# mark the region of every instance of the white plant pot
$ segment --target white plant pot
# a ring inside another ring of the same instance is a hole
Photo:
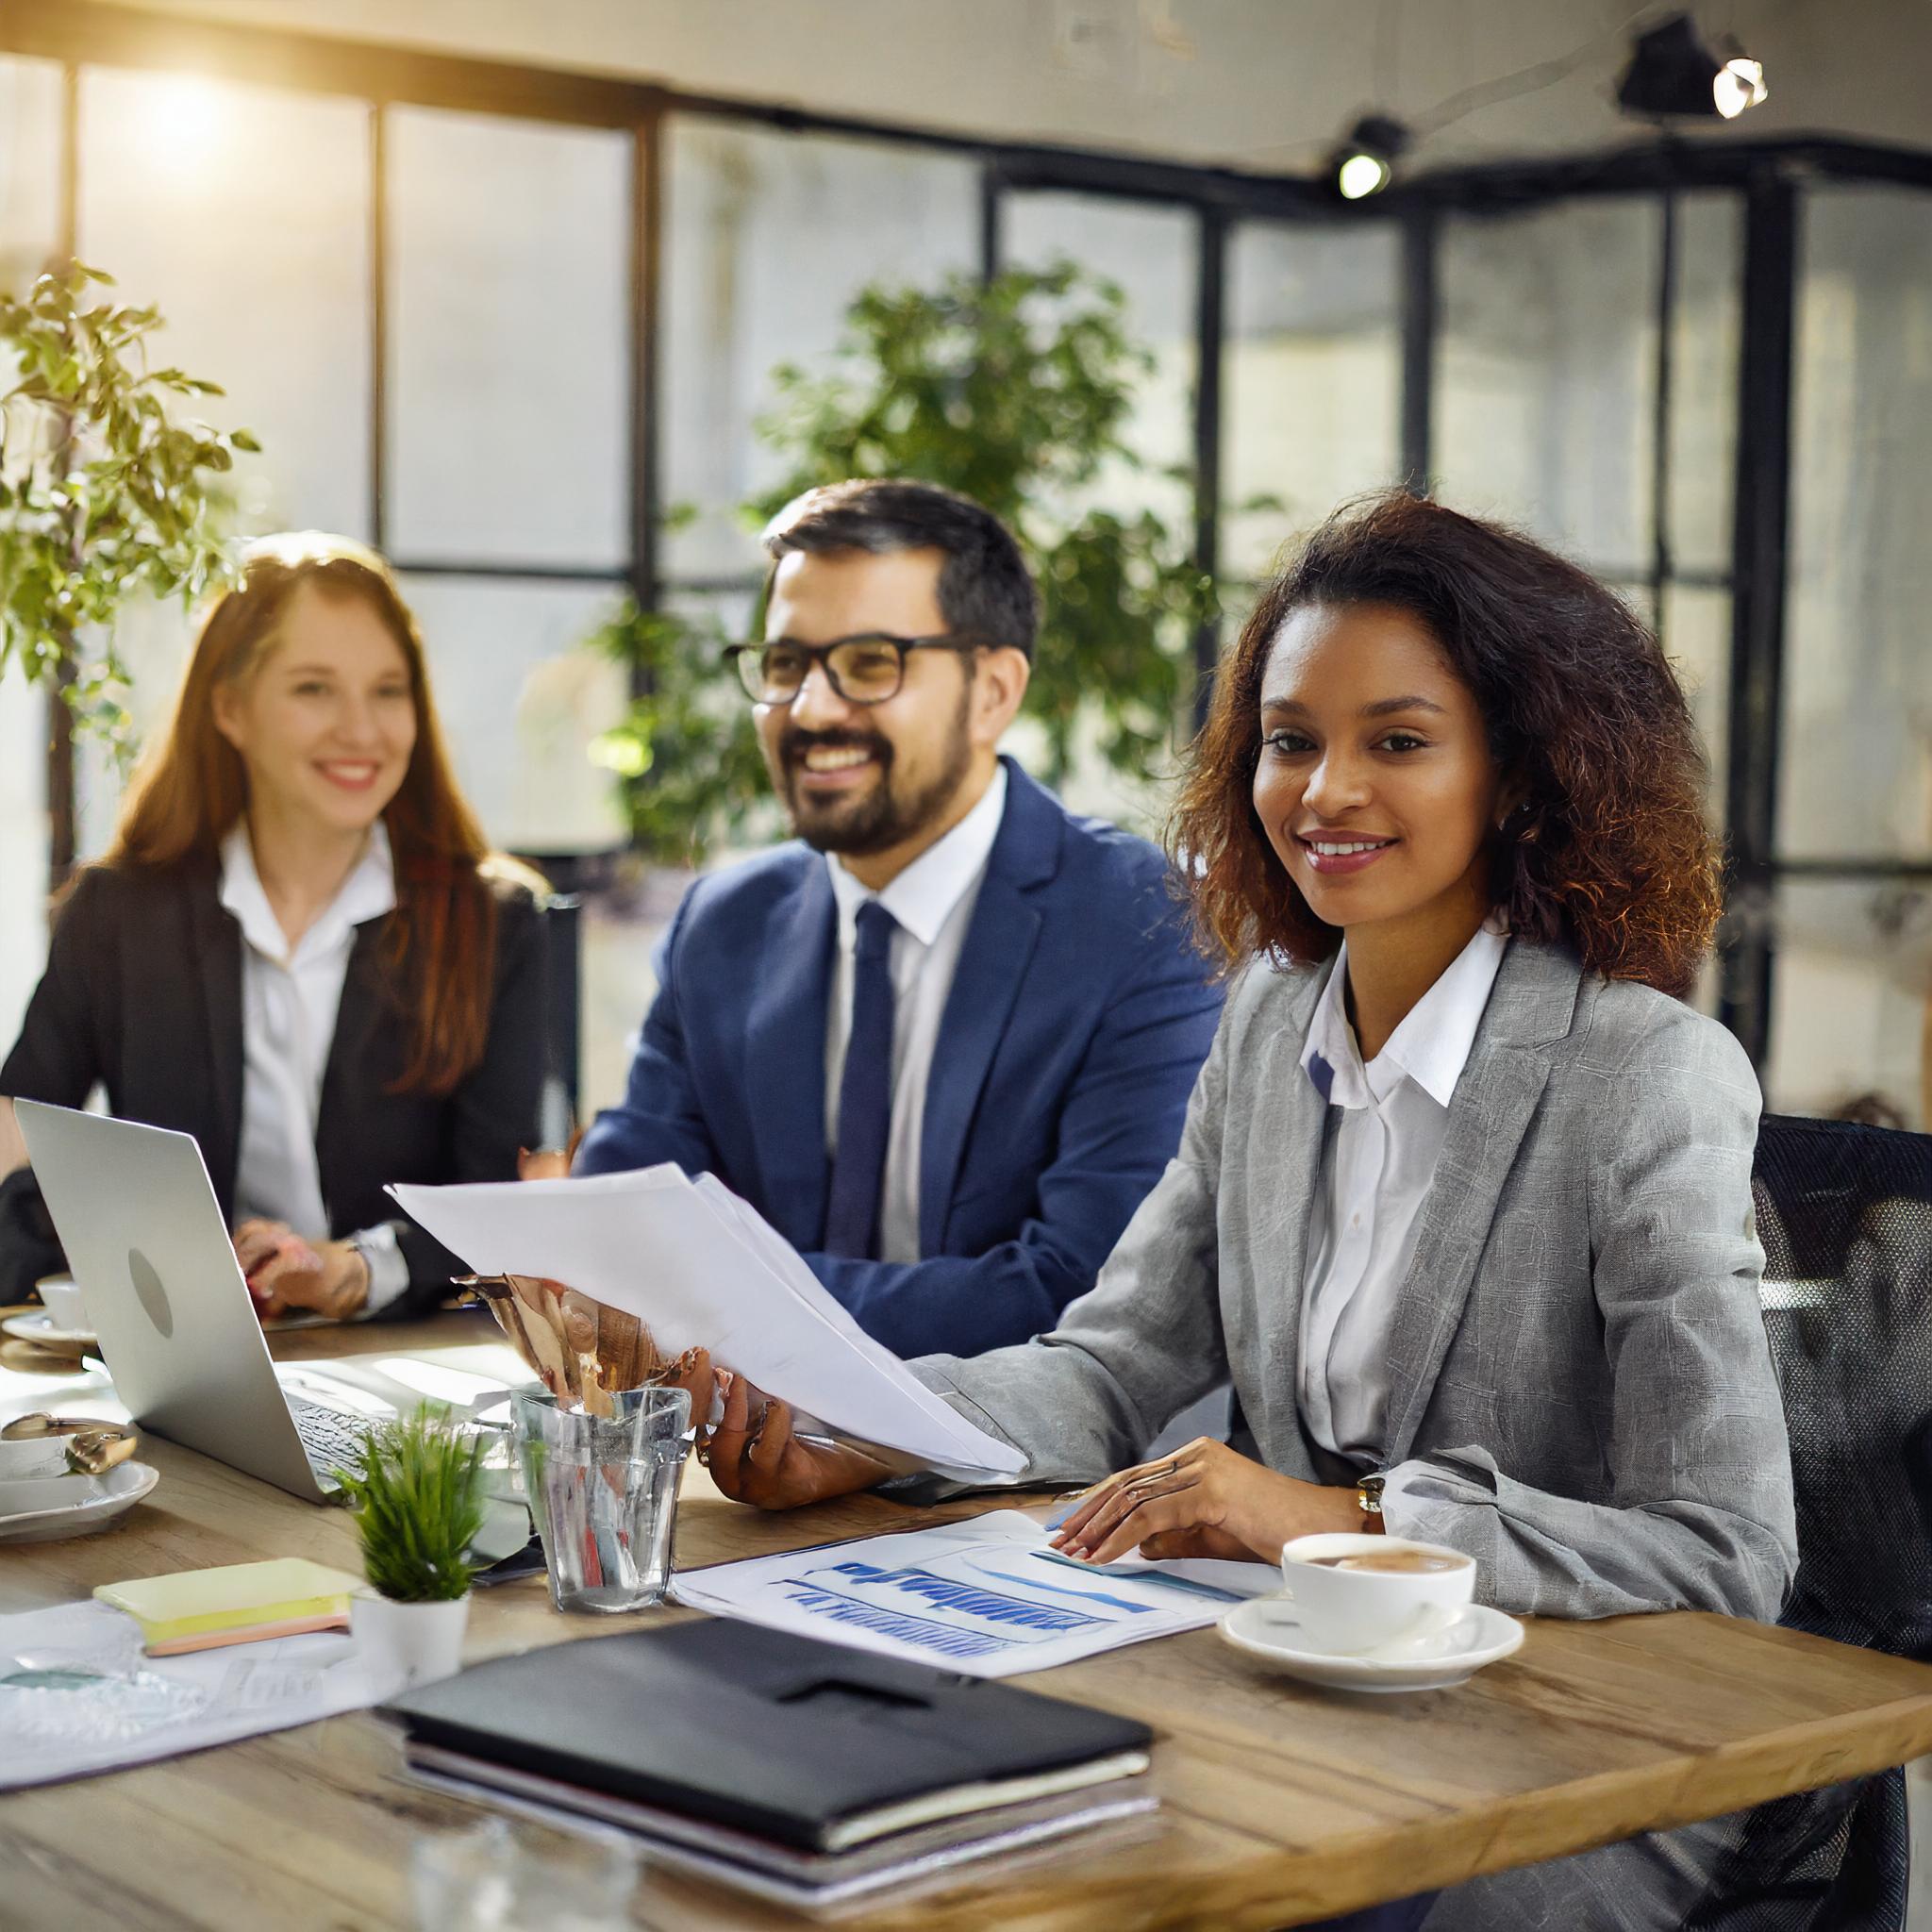
[[[448,1677],[459,1670],[471,1597],[434,1602],[396,1602],[366,1589],[351,1598],[351,1634],[364,1658],[402,1689]]]

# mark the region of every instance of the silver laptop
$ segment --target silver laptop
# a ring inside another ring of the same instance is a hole
[[[196,1141],[189,1135],[21,1099],[14,1105],[35,1174],[120,1399],[139,1425],[311,1501],[326,1501],[337,1487],[328,1472],[338,1466],[358,1467],[365,1424],[394,1411],[394,1405],[335,1373],[339,1365],[277,1365],[273,1361]]]

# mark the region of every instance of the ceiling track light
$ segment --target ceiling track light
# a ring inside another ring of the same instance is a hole
[[[1761,104],[1768,96],[1761,62],[1734,52],[1725,61],[1713,81],[1713,94],[1718,112],[1724,120],[1734,119],[1748,108]]]
[[[1617,100],[1626,111],[1648,118],[1733,118],[1768,98],[1761,63],[1747,57],[1735,42],[1725,42],[1722,59],[1703,42],[1690,14],[1679,12],[1635,39],[1631,59],[1618,84]]]
[[[1392,178],[1394,163],[1410,143],[1410,132],[1403,123],[1385,115],[1368,115],[1358,120],[1330,158],[1329,176],[1335,192],[1344,200],[1358,201],[1384,190]]]

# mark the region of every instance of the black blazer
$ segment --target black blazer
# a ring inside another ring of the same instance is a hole
[[[21,1036],[0,1070],[0,1095],[79,1108],[99,1081],[114,1115],[193,1134],[226,1218],[233,1224],[242,1103],[242,934],[219,901],[219,866],[207,860],[164,872],[93,866],[83,871],[55,920],[47,967],[28,1008]],[[486,1057],[446,1097],[387,1091],[407,1062],[408,1021],[383,984],[380,956],[388,915],[357,927],[322,1092],[315,1150],[333,1238],[385,1222],[395,1224],[412,1285],[386,1312],[408,1314],[434,1306],[462,1264],[400,1213],[382,1189],[390,1182],[444,1183],[514,1178],[519,1146],[536,1144],[544,1064],[544,938],[539,908],[524,887],[493,881],[497,908],[494,986]],[[19,1301],[35,1277],[65,1265],[30,1171],[0,1182],[0,1296]]]

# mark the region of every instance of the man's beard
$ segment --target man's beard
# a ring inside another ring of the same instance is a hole
[[[887,851],[913,838],[945,808],[962,783],[971,764],[972,749],[967,729],[969,697],[963,694],[942,768],[909,798],[896,796],[892,785],[893,748],[881,735],[861,731],[788,732],[777,746],[783,793],[795,834],[817,851],[862,858]],[[795,776],[808,749],[864,749],[876,760],[878,783],[858,798],[835,797],[820,800],[800,792]]]

